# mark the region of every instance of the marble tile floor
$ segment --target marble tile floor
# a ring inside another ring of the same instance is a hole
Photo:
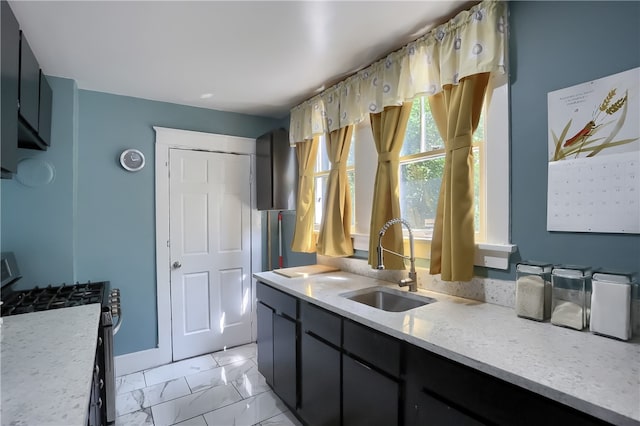
[[[229,425],[290,426],[300,426],[299,422],[276,395],[271,390],[257,369],[255,343],[241,346],[189,359],[116,378],[117,395],[116,400],[116,426],[225,426]]]

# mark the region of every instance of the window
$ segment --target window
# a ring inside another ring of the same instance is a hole
[[[515,247],[509,243],[509,165],[508,92],[507,75],[496,75],[490,80],[482,119],[474,136],[475,186],[476,265],[502,269],[507,269],[509,256]],[[444,161],[443,142],[428,110],[428,100],[415,99],[401,155],[399,175],[401,212],[416,231],[416,257],[429,258],[430,241],[437,204]],[[377,162],[377,155],[368,118],[355,126],[349,159],[349,179],[352,195],[354,217],[352,231],[355,250],[368,250],[371,207]],[[322,199],[330,166],[326,157],[324,139],[321,139],[316,169],[316,224],[319,228],[322,212]]]
[[[444,142],[441,137],[431,114],[428,100],[425,96],[414,100],[409,120],[402,149],[400,153],[399,179],[400,193],[400,208],[403,216],[410,224],[416,237],[431,238],[435,219],[441,182],[444,171],[445,157]],[[481,116],[478,128],[474,134],[473,141],[474,167],[474,203],[476,207],[475,216],[475,224],[476,234],[480,235],[482,230],[480,189],[483,185],[483,175],[480,171],[481,157],[484,151],[481,149],[484,132],[484,116]]]
[[[326,188],[331,166],[327,152],[325,134],[320,137],[314,175],[315,179],[315,212],[314,227],[317,232],[320,227],[324,205],[324,198],[326,194]],[[354,134],[351,141],[350,149],[347,161],[347,178],[349,183],[352,206],[352,216],[351,221],[353,226],[355,218],[354,212],[355,208],[355,175]]]

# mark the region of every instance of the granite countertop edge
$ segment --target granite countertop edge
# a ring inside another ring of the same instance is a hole
[[[399,313],[382,311],[344,299],[340,294],[359,289],[375,286],[388,286],[399,288],[393,283],[340,271],[298,278],[288,278],[272,272],[257,273],[253,275],[256,279],[301,299],[402,340],[505,381],[529,390],[611,423],[622,425],[640,425],[640,410],[627,407],[627,411],[612,404],[599,404],[589,397],[579,394],[583,391],[578,386],[575,391],[563,391],[560,381],[567,377],[561,375],[556,379],[541,380],[526,372],[532,365],[518,365],[516,344],[522,341],[516,341],[511,345],[507,338],[503,343],[509,354],[516,354],[494,362],[488,362],[462,350],[444,346],[420,333],[403,330],[392,323],[386,324],[384,320],[404,318],[416,318],[423,312],[428,312],[430,305]],[[617,347],[622,347],[631,354],[630,364],[640,362],[640,342],[637,338],[630,342],[622,342],[591,334],[587,331],[577,331],[529,320],[518,318],[512,309],[420,289],[418,294],[435,298],[445,307],[473,306],[483,308],[479,316],[498,315],[502,320],[506,316],[512,318],[516,328],[522,328],[523,333],[532,330],[542,330],[559,335],[566,345],[571,345],[573,339],[583,342],[585,339]],[[636,399],[640,398],[640,379],[636,373]],[[539,360],[540,365],[545,365],[543,360]],[[525,373],[514,371],[522,369]],[[550,330],[541,329],[551,326]]]

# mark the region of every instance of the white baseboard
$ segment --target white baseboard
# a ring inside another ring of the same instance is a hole
[[[154,348],[137,352],[121,355],[115,357],[115,365],[116,377],[148,369],[170,363],[171,361],[171,354],[167,354],[159,348]]]

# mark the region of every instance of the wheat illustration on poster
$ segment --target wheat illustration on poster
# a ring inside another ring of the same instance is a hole
[[[547,229],[551,231],[628,233],[640,233],[640,67],[616,74],[548,93],[548,147],[549,151],[547,213]]]

